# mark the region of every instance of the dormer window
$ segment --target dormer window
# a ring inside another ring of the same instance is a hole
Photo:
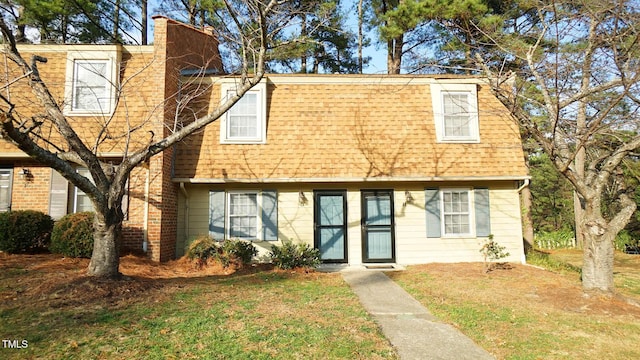
[[[77,116],[110,115],[113,113],[115,106],[119,57],[119,49],[115,45],[110,49],[97,51],[87,46],[85,50],[71,51],[67,52],[67,62],[65,96],[65,104],[64,111],[66,115]]]
[[[110,113],[110,79],[108,75],[109,60],[78,60],[74,62],[74,73],[72,91],[72,111],[82,111],[89,112]]]
[[[431,84],[432,100],[437,140],[439,142],[450,142],[473,143],[479,142],[477,93],[477,89],[475,84]]]
[[[266,84],[263,82],[258,84],[244,94],[221,119],[220,143],[233,144],[266,143]],[[222,89],[223,101],[236,94],[235,84],[223,84]]]

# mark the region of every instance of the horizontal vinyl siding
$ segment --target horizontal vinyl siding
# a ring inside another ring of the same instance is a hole
[[[479,251],[486,238],[427,238],[424,208],[425,201],[424,194],[424,188],[396,188],[396,235],[397,263],[406,265],[439,262],[450,263],[457,262],[484,261]],[[494,240],[506,248],[510,256],[501,261],[518,262],[522,261],[523,247],[519,201],[519,197],[515,188],[498,184],[489,186],[490,194],[491,231],[494,236]],[[403,207],[402,204],[405,200],[405,190],[409,190],[415,201]],[[462,185],[448,184],[444,187],[456,187]]]
[[[368,183],[366,189],[394,189],[396,262],[405,265],[435,262],[458,262],[483,261],[479,251],[485,238],[426,238],[426,226],[424,189],[432,184],[407,184],[398,183],[385,186],[371,187]],[[271,246],[286,241],[314,245],[314,190],[347,190],[347,220],[348,260],[351,265],[362,265],[361,214],[361,191],[363,187],[357,186],[340,186],[340,184],[321,186],[311,186],[307,184],[297,186],[290,184],[278,187],[270,184],[269,189],[278,190],[278,242],[254,242],[264,260]],[[495,240],[511,254],[505,261],[520,262],[523,254],[522,235],[518,194],[511,182],[483,185],[490,189],[491,232]],[[208,195],[210,190],[221,190],[226,188],[216,185],[187,185],[186,189],[189,195],[189,220],[188,229],[189,239],[182,240],[185,250],[191,240],[198,236],[208,234]],[[183,198],[179,210],[179,229],[184,228],[185,214]],[[438,184],[443,187],[473,187],[473,184]],[[406,198],[405,191],[409,191],[413,201],[404,205]],[[306,205],[299,202],[301,190],[307,200]],[[245,185],[240,188],[262,190],[255,186]],[[237,190],[238,187],[227,186],[226,190]]]
[[[519,195],[516,189],[500,188],[491,189],[491,228],[496,242],[502,246],[505,246],[510,254],[510,256],[500,261],[519,262],[523,261],[524,251],[520,204],[519,199]]]
[[[354,265],[362,264],[362,249],[361,214],[361,196],[359,188],[347,188],[347,222],[348,226],[347,230],[348,250],[348,260],[349,264]]]
[[[407,264],[422,263],[427,255],[426,251],[430,251],[429,246],[430,242],[434,245],[431,239],[427,239],[426,230],[426,224],[424,188],[418,187],[413,187],[409,188],[396,188],[395,197],[396,244],[396,261],[401,264]],[[405,191],[409,192],[414,200],[405,204],[406,199]]]
[[[182,238],[178,237],[176,244],[176,252],[177,256],[184,255],[190,243],[196,238],[200,236],[207,236],[209,229],[208,215],[209,201],[209,188],[206,186],[186,186],[186,191],[189,197],[188,201],[189,205],[188,224],[185,224],[185,205],[186,203],[183,191],[179,193],[178,224],[178,229],[183,229],[182,234]],[[188,238],[185,236],[188,231]]]
[[[313,247],[314,241],[313,212],[313,192],[311,188],[288,189],[279,189],[278,196],[278,224],[279,240],[284,241],[290,241],[296,243],[306,243]],[[299,204],[299,191],[302,191],[307,200],[306,204]]]

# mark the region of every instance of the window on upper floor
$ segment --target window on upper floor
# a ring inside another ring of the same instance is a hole
[[[431,84],[432,102],[435,123],[437,142],[450,142],[475,143],[479,142],[478,115],[477,88],[476,84]]]
[[[258,143],[266,143],[266,83],[260,83],[245,93],[221,119],[221,137],[220,139],[221,143],[235,144]],[[222,89],[223,101],[236,94],[235,84],[223,84]]]
[[[107,115],[113,113],[115,105],[118,56],[118,51],[99,51],[69,52],[67,56],[67,66],[65,98],[66,96],[65,114],[74,116]]]

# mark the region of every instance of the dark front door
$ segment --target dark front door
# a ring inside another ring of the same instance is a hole
[[[320,257],[323,262],[327,262],[342,263],[347,262],[347,225],[346,202],[346,191],[316,191],[314,194],[314,225],[315,231],[314,238],[315,247],[320,250]]]
[[[362,218],[361,222],[362,226],[363,262],[395,262],[394,216],[393,195],[393,190],[377,190],[375,191],[362,191]]]

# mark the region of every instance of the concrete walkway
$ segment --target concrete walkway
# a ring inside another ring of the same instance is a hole
[[[361,303],[379,325],[387,338],[396,349],[401,359],[406,360],[412,359],[425,360],[429,359],[450,360],[460,360],[465,359],[474,360],[495,359],[495,358],[453,327],[443,323],[430,314],[428,310],[382,272],[370,270],[349,270],[341,272],[345,280],[359,297]]]

